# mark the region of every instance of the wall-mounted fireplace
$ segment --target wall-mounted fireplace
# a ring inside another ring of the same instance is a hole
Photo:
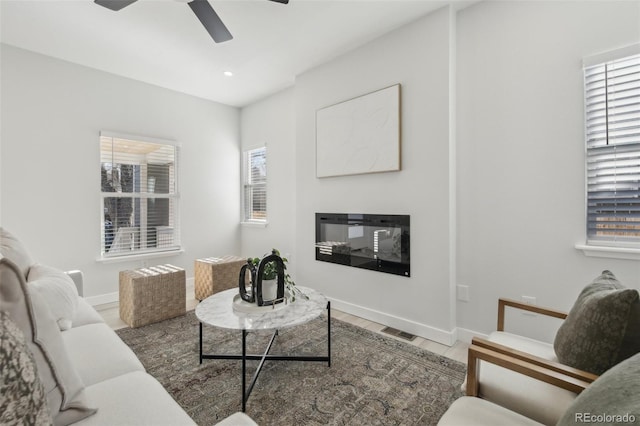
[[[410,215],[343,214],[339,213],[316,213],[316,260],[334,263],[410,277]]]

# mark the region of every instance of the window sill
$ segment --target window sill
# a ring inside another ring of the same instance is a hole
[[[173,256],[184,253],[184,249],[180,248],[180,249],[158,252],[143,253],[131,255],[127,255],[108,257],[98,257],[95,262],[104,263],[116,263],[132,261],[144,259],[167,257]]]
[[[246,221],[239,224],[244,227],[264,228],[266,228],[268,224],[268,222],[266,221]]]
[[[583,251],[584,255],[590,257],[608,258],[630,260],[640,260],[640,248],[627,248],[619,247],[599,246],[583,244],[576,244],[574,248]]]

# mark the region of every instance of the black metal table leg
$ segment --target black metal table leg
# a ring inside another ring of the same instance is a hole
[[[327,331],[328,335],[327,339],[328,343],[328,366],[331,367],[331,312],[330,301],[328,301],[327,304],[327,315],[328,313],[327,322]]]
[[[199,324],[199,363],[202,364],[203,356],[203,326],[201,321]]]
[[[246,404],[248,397],[246,394],[246,341],[247,331],[243,329],[242,332],[242,413],[246,412]]]

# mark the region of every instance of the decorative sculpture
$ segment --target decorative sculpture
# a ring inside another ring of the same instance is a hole
[[[252,262],[251,258],[247,258],[247,264],[243,265],[240,271],[239,280],[239,293],[242,299],[243,300],[250,303],[254,303],[255,299],[256,287],[255,288],[256,280],[256,269]],[[247,293],[246,273],[248,269],[250,276],[250,289]]]
[[[284,293],[285,287],[285,267],[283,259],[273,250],[271,254],[263,258],[256,268],[251,258],[247,259],[247,264],[242,266],[239,277],[239,290],[242,300],[251,303],[255,303],[259,306],[268,306],[283,302],[285,299]],[[250,294],[247,290],[246,274],[248,270],[250,274]],[[272,291],[267,291],[266,286],[275,286],[275,297]],[[264,279],[267,274],[274,277],[274,279]],[[264,300],[267,295],[274,298]]]

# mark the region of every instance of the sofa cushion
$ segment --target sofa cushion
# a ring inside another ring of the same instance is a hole
[[[27,250],[18,239],[5,229],[0,226],[0,254],[4,257],[12,261],[18,268],[24,278],[28,276],[29,269],[34,262],[31,256]]]
[[[537,422],[505,408],[480,398],[464,396],[458,399],[451,405],[439,421],[437,426],[459,426],[464,425],[485,426],[514,426],[518,425],[527,426],[531,426],[542,425]]]
[[[480,365],[479,386],[479,394],[483,398],[538,422],[548,425],[554,425],[576,398],[575,393],[493,364],[481,361]],[[523,348],[513,346],[514,349],[523,350]]]
[[[73,328],[83,326],[89,324],[103,323],[105,321],[100,314],[83,298],[79,297],[77,302],[78,304],[75,318],[74,319],[72,325]]]
[[[489,341],[515,349],[551,361],[556,362],[558,361],[553,348],[552,344],[540,341],[523,336],[501,331],[493,331],[487,338]],[[461,386],[462,392],[466,392],[467,382],[466,376]]]
[[[61,330],[68,330],[71,326],[76,314],[78,303],[78,293],[75,285],[72,280],[67,274],[52,267],[36,263],[31,266],[27,280],[29,290],[39,292],[47,304]]]
[[[494,331],[489,335],[488,340],[508,347],[515,348],[526,353],[540,357],[550,361],[558,361],[552,344],[523,336],[502,331]]]
[[[166,391],[158,381],[146,373],[138,371],[119,376],[87,387],[87,393],[93,400],[100,401],[100,409],[97,414],[78,422],[75,426],[104,425],[133,426],[171,426],[196,425],[193,421]]]
[[[0,260],[0,310],[5,311],[16,324],[25,336],[28,347],[35,359],[39,376],[42,382],[47,398],[48,407],[56,425],[69,424],[95,413],[95,409],[90,408],[86,401],[83,383],[71,364],[66,352],[60,331],[47,306],[38,293],[31,294],[27,291],[25,279],[18,267],[6,257]]]
[[[62,333],[63,340],[72,363],[75,367],[86,386],[90,385],[124,374],[136,371],[146,371],[134,353],[117,335],[111,328],[104,323],[98,323],[73,328]]]
[[[558,358],[561,363],[599,375],[614,365],[634,354],[640,352],[640,297],[637,290],[624,288],[610,271],[605,271],[590,284],[583,289],[568,316],[559,329],[554,342],[554,348]]]
[[[27,347],[24,335],[14,322],[10,319],[7,313],[0,311],[0,357],[0,405],[0,424],[7,425],[19,423],[42,426],[51,424],[52,420],[48,407],[43,387],[38,375],[34,358]]]
[[[591,423],[602,425],[636,424],[640,419],[640,401],[638,395],[638,385],[640,381],[640,353],[618,364],[607,371],[581,393],[559,421],[558,426],[564,426]]]

